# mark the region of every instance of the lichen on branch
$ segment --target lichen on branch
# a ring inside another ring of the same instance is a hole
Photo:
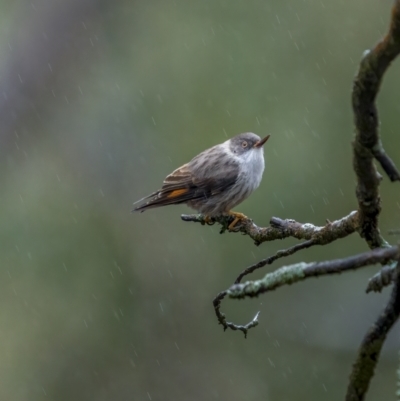
[[[340,219],[330,222],[323,226],[316,226],[310,223],[300,223],[292,219],[283,219],[276,217],[272,217],[270,221],[270,226],[266,227],[259,227],[250,219],[241,220],[235,227],[234,232],[238,232],[248,235],[258,245],[265,242],[292,237],[301,240],[313,240],[315,245],[324,245],[345,237],[355,232],[358,228],[358,213],[354,211]],[[212,223],[219,223],[222,227],[221,233],[225,232],[232,221],[234,217],[221,215],[211,219]],[[182,220],[188,222],[197,222],[203,224],[210,224],[209,219],[200,214],[194,214],[192,215],[181,215]]]
[[[312,277],[318,277],[326,275],[339,274],[350,270],[354,270],[365,266],[380,263],[383,261],[393,259],[398,260],[400,257],[400,248],[397,246],[386,248],[379,248],[357,255],[341,259],[336,259],[328,261],[306,263],[302,262],[282,267],[270,273],[268,273],[261,279],[235,284],[227,290],[227,295],[231,298],[239,299],[246,297],[256,297],[263,293],[274,290],[279,287],[292,284],[306,279]]]

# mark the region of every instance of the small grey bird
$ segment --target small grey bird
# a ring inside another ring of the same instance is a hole
[[[149,209],[174,204],[186,203],[190,207],[205,215],[207,220],[213,217],[221,215],[233,215],[235,218],[229,226],[230,231],[239,220],[247,218],[242,213],[232,212],[231,209],[246,199],[260,184],[265,165],[263,151],[263,145],[269,139],[269,135],[262,139],[254,133],[243,133],[204,151],[166,177],[160,189],[133,204],[148,200],[148,201],[132,210],[142,212]]]

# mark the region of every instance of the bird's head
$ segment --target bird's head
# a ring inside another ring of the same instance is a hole
[[[269,139],[270,135],[268,135],[262,139],[258,135],[248,132],[250,133],[243,133],[238,135],[234,137],[229,140],[229,147],[232,152],[237,155],[243,155],[249,152],[262,151],[262,148],[266,141]]]

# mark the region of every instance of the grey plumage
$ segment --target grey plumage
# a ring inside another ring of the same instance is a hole
[[[263,145],[269,137],[269,135],[262,140],[255,133],[242,133],[222,143],[204,151],[195,157],[188,163],[177,169],[167,176],[161,189],[135,203],[148,199],[143,205],[137,207],[132,211],[144,211],[148,209],[167,205],[184,203],[201,213],[210,217],[229,213],[231,209],[247,198],[260,184],[264,168]]]

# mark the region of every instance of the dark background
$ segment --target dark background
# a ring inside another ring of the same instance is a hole
[[[357,207],[351,156],[353,125],[350,101],[352,80],[364,50],[373,46],[387,30],[391,1],[345,1],[171,0],[148,1],[40,0],[1,2],[0,113],[0,219],[0,301],[0,399],[20,401],[51,400],[342,400],[359,342],[386,302],[388,292],[365,295],[366,280],[377,271],[377,266],[339,276],[314,279],[247,301],[228,301],[222,305],[230,320],[244,324],[260,309],[260,323],[245,341],[241,332],[223,332],[214,315],[212,299],[220,291],[228,287],[243,268],[297,242],[289,239],[255,247],[250,239],[237,234],[219,235],[217,226],[207,227],[180,221],[180,214],[190,212],[184,205],[130,215],[131,203],[157,189],[166,175],[204,149],[246,130],[272,136],[265,147],[267,167],[260,188],[236,210],[249,215],[260,225],[267,225],[272,215],[322,225],[345,215]],[[399,65],[397,61],[387,74],[378,100],[383,141],[391,157],[400,165],[399,129]],[[394,398],[400,333],[396,327],[389,337],[370,391],[370,399]],[[254,279],[286,263],[343,257],[367,250],[366,244],[356,234],[329,245],[304,251],[254,275]],[[400,201],[398,187],[385,178],[381,186],[383,205],[381,232],[400,227]]]

